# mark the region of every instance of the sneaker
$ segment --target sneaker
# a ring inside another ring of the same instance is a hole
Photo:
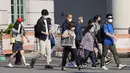
[[[126,65],[120,64],[118,68],[119,69],[124,69],[122,68],[126,67]]]
[[[36,59],[32,59],[30,64],[31,68],[33,68],[35,63]]]
[[[101,63],[97,62],[96,61],[96,65],[99,65]]]
[[[14,66],[10,63],[9,62],[8,67],[12,67]]]
[[[45,68],[48,69],[53,69],[53,67],[49,65],[46,65]]]
[[[25,66],[26,68],[26,66],[30,66],[30,64],[26,63]]]
[[[82,65],[79,65],[78,68],[79,72],[82,68]]]
[[[71,62],[73,66],[73,67],[77,67],[76,63],[75,62]]]
[[[92,69],[97,69],[99,67],[95,66],[97,67],[92,67]]]
[[[107,60],[105,63],[106,65],[110,64],[113,60],[111,59]]]
[[[66,71],[66,68],[64,67],[63,66],[61,70],[63,71]]]
[[[109,69],[105,66],[103,66],[102,68],[103,70],[107,70]]]
[[[77,65],[75,63],[71,62],[69,63],[68,63],[64,66],[69,68],[70,67],[75,68],[73,67],[77,67]]]

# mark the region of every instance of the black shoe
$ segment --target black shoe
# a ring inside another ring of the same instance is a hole
[[[53,67],[49,65],[46,65],[45,68],[48,69],[53,69]]]
[[[19,63],[17,62],[16,61],[15,65],[22,65],[22,63],[20,61]]]
[[[82,68],[82,66],[80,64],[78,67],[79,72]]]
[[[99,65],[101,63],[97,62],[96,61],[96,65]]]
[[[64,67],[63,66],[61,70],[63,71],[66,71],[66,68]]]
[[[32,67],[30,68],[33,68],[35,63],[36,59],[32,59],[31,62],[30,66]]]

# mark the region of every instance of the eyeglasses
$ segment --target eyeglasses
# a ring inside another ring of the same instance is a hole
[[[110,19],[114,19],[112,18],[107,18]]]

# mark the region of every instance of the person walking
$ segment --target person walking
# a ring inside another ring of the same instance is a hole
[[[51,47],[49,33],[49,28],[47,18],[49,17],[47,17],[49,14],[48,10],[44,9],[41,11],[41,15],[43,15],[39,18],[41,19],[38,19],[37,24],[35,26],[35,32],[36,32],[38,37],[37,38],[39,39],[40,45],[40,52],[33,58],[32,59],[30,64],[31,66],[31,68],[33,68],[36,61],[38,59],[43,56],[44,57],[48,60],[46,60],[46,64],[45,68],[51,69],[54,67],[50,66],[50,62],[52,61],[51,58]]]
[[[31,65],[27,63],[25,59],[23,47],[24,40],[23,37],[24,37],[28,40],[26,36],[25,35],[23,25],[20,23],[24,21],[23,20],[22,18],[18,18],[14,26],[14,28],[12,28],[12,38],[15,38],[13,39],[14,43],[12,43],[13,45],[12,49],[13,53],[10,57],[8,61],[8,65],[9,67],[13,67],[13,64],[12,66],[11,61],[15,55],[16,55],[19,51],[21,55],[25,66]]]
[[[110,50],[113,55],[115,61],[117,65],[118,69],[121,69],[127,66],[122,64],[121,65],[119,58],[116,48],[115,43],[117,40],[116,36],[114,36],[114,28],[112,23],[113,21],[113,15],[111,14],[107,14],[106,16],[106,20],[107,20],[105,24],[103,25],[104,31],[104,36],[105,34],[104,38],[104,42],[102,55],[101,62],[101,67],[103,70],[107,70],[109,69],[105,66],[104,62],[105,64],[105,58],[107,54],[108,48]]]

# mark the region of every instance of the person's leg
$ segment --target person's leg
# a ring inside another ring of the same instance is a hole
[[[90,54],[90,51],[88,50],[84,50],[85,54],[85,58],[83,62],[80,64],[86,63]]]
[[[9,64],[11,61],[17,53],[18,52],[13,52],[13,53],[10,57],[8,61]]]
[[[110,50],[112,53],[115,61],[117,65],[117,68],[119,66],[120,62],[119,57],[117,53],[117,51],[115,45],[111,45],[113,46],[110,46]]]
[[[47,61],[47,65],[50,65],[51,60],[52,62],[51,55],[51,47],[50,40],[48,38],[45,42],[46,49],[45,47],[46,51],[46,55]],[[51,66],[46,67],[49,68],[51,67],[52,68]]]
[[[96,67],[96,56],[93,50],[92,52],[91,50],[90,54],[90,58],[92,62],[92,67]]]
[[[33,68],[36,61],[38,59],[43,55],[45,55],[45,41],[41,40],[39,40],[40,50],[40,52],[33,58],[32,59],[30,64],[32,68]]]
[[[15,64],[17,65],[21,65],[21,55],[19,51],[18,52],[16,55],[16,57]]]
[[[27,64],[24,54],[24,50],[21,50],[20,53],[22,57],[24,65],[26,66],[30,64]]]
[[[64,66],[65,68],[66,60],[67,59],[70,49],[69,51],[70,47],[64,47],[63,51],[62,62],[62,70]]]
[[[12,63],[11,65],[11,60],[13,59],[17,52],[13,52],[13,53],[10,57],[8,61],[8,65],[9,67],[13,67]]]
[[[80,63],[80,61],[76,53],[77,53],[77,50],[75,49],[71,49],[71,54],[72,54],[77,65],[78,67]]]
[[[105,62],[105,57],[106,57],[109,46],[105,46],[104,44],[103,49],[101,60],[101,67],[103,67]]]

